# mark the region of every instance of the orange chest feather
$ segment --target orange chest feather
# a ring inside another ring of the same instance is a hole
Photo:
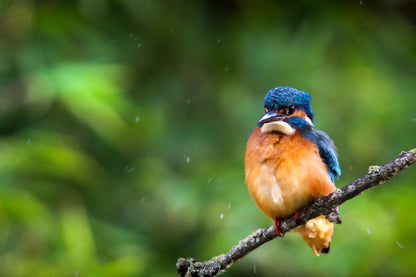
[[[262,133],[258,126],[253,131],[248,141],[245,159],[245,167],[246,181],[250,192],[257,204],[264,213],[272,218],[290,216],[316,198],[333,192],[335,188],[328,175],[326,166],[320,157],[318,151],[317,146],[303,137],[297,131],[293,136],[284,135],[277,133]]]

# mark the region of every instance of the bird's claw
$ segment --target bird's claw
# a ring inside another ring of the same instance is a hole
[[[277,235],[277,236],[281,237],[285,236],[284,235],[280,228],[281,222],[282,219],[280,218],[276,218],[274,222],[274,225],[275,231]]]
[[[294,219],[297,220],[300,218],[301,212],[304,210],[301,209],[297,211],[296,212],[294,215]]]

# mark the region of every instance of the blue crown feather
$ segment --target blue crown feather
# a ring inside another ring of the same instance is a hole
[[[293,88],[287,87],[277,87],[270,90],[266,95],[264,99],[264,106],[269,110],[274,110],[278,111],[282,108],[294,105],[304,110],[313,123],[314,121],[314,116],[311,108],[311,104],[310,95],[307,93]]]

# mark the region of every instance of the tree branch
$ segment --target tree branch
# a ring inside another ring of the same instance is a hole
[[[339,189],[327,196],[319,198],[313,203],[302,211],[298,220],[293,216],[282,221],[280,228],[283,233],[290,231],[296,227],[304,224],[309,220],[321,215],[326,215],[331,222],[338,223],[342,223],[336,210],[338,206],[351,199],[357,196],[366,190],[389,180],[399,173],[399,172],[416,163],[416,148],[407,152],[403,152],[392,161],[382,166],[370,166],[368,174]],[[237,261],[261,245],[277,237],[273,226],[257,230],[242,240],[227,253],[214,257],[206,262],[200,262],[192,258],[179,258],[176,263],[177,271],[181,276],[216,276]]]

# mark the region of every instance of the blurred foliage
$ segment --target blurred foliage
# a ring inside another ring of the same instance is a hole
[[[324,130],[332,137],[338,147],[343,173],[336,186],[343,186],[364,174],[369,165],[386,163],[401,151],[415,147],[416,123],[416,73],[415,1],[349,1],[324,3],[305,1],[287,2],[259,1],[254,5],[246,1],[188,1],[88,0],[66,1],[4,0],[0,4],[0,276],[175,276],[175,261],[180,256],[190,256],[203,260],[224,252],[255,229],[272,224],[257,208],[248,193],[244,181],[243,158],[247,136],[263,111],[262,103],[265,92],[276,86],[291,86],[311,93],[317,128]],[[416,221],[412,213],[414,209],[416,170],[412,167],[387,184],[372,190],[342,206],[343,225],[337,226],[330,254],[317,258],[297,234],[290,234],[261,247],[228,270],[226,276],[284,276],[288,275],[329,276],[416,275],[414,259]]]

